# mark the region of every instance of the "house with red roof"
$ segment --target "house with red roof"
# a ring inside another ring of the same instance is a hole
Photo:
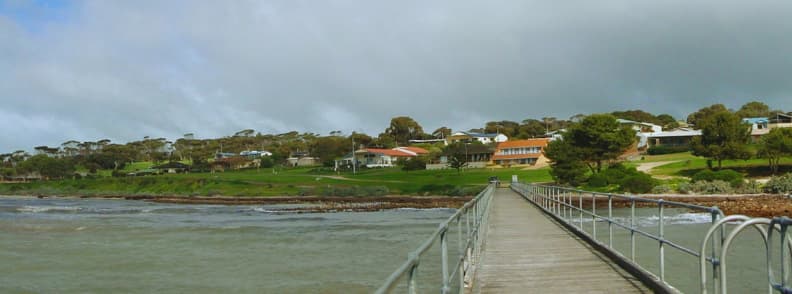
[[[359,166],[371,168],[382,167],[392,167],[396,165],[397,161],[401,158],[407,159],[429,154],[429,151],[418,147],[397,147],[392,149],[366,148],[359,149],[354,152],[354,157],[357,164]],[[341,160],[341,164],[351,164],[353,156],[349,155]]]
[[[537,138],[533,139],[518,140],[502,142],[498,144],[492,158],[493,163],[504,166],[521,165],[543,165],[547,163],[547,159],[543,153],[551,138]]]

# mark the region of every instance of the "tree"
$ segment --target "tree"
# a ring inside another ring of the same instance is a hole
[[[37,173],[45,178],[62,178],[71,175],[74,171],[74,164],[68,159],[60,159],[52,158],[46,155],[41,154],[33,156],[27,160],[19,164],[18,169],[23,172],[30,173]]]
[[[687,119],[687,123],[694,125],[696,128],[700,129],[701,122],[710,116],[716,113],[723,112],[730,112],[723,104],[714,104],[707,107],[702,108],[692,114],[688,115]]]
[[[740,117],[728,111],[721,111],[707,117],[698,124],[702,132],[701,136],[692,138],[691,145],[694,155],[707,157],[718,162],[718,169],[722,168],[722,160],[727,159],[747,159],[751,156],[746,144],[747,144],[750,138],[750,126],[742,122]],[[711,162],[708,162],[709,167],[712,168]]]
[[[508,137],[515,137],[518,133],[519,127],[519,123],[512,121],[504,120],[502,121],[493,121],[487,122],[484,129],[485,133],[498,133],[506,135]]]
[[[421,170],[426,169],[426,163],[427,165],[426,159],[422,156],[419,156],[411,158],[400,158],[397,162],[398,165],[401,166],[403,171],[407,172],[415,170]]]
[[[652,114],[642,110],[627,110],[625,111],[615,111],[611,113],[614,117],[622,119],[634,121],[639,122],[645,122],[660,125],[662,124],[658,118]]]
[[[657,119],[659,123],[663,128],[664,129],[674,129],[679,127],[679,124],[674,117],[668,114],[661,114],[657,116]]]
[[[769,117],[771,113],[769,106],[764,103],[756,101],[752,101],[745,104],[735,113],[741,118],[762,117]]]
[[[551,160],[550,163],[551,169],[550,174],[558,184],[569,184],[576,186],[583,182],[585,179],[586,167],[580,157],[580,155],[572,144],[566,140],[556,140],[549,143],[544,153]]]
[[[437,139],[441,139],[446,138],[451,135],[452,131],[453,130],[444,126],[442,127],[441,127],[432,132],[432,136]]]
[[[467,167],[468,163],[465,154],[455,154],[451,156],[450,157],[447,164],[450,168],[456,169],[458,174],[460,174],[462,168],[463,168]]]
[[[563,140],[569,142],[580,160],[582,160],[590,169],[593,173],[597,173],[601,170],[603,161],[612,160],[623,154],[634,142],[636,138],[635,131],[626,126],[620,125],[614,116],[607,114],[594,114],[583,119],[580,123],[572,124],[563,135]]]
[[[758,150],[758,155],[762,158],[768,159],[769,167],[774,175],[777,171],[781,157],[792,155],[792,129],[788,128],[774,128],[767,135],[763,136],[760,142]]]
[[[423,136],[423,129],[416,121],[411,118],[407,116],[401,116],[399,117],[395,117],[391,119],[390,126],[385,130],[385,134],[389,135],[399,144],[403,146],[407,145],[410,139],[416,139]]]
[[[555,123],[557,119],[554,117],[543,117],[542,120],[545,125],[545,132],[548,133],[551,129],[551,125]]]
[[[546,128],[543,122],[535,119],[525,119],[519,127],[516,137],[522,139],[532,138],[539,137],[543,137],[546,132]]]

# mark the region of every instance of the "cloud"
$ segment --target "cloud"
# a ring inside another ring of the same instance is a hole
[[[4,117],[0,126],[0,150],[27,149],[37,145],[56,145],[69,139],[92,140],[107,138],[125,142],[146,136],[176,138],[189,131],[200,137],[224,136],[248,128],[274,133],[292,131],[326,133],[335,130],[380,133],[394,116],[407,115],[419,121],[428,132],[443,125],[459,130],[479,127],[487,120],[515,120],[639,108],[655,113],[670,113],[678,118],[714,102],[735,108],[754,99],[789,111],[792,21],[785,13],[792,10],[792,2],[771,0],[758,3],[739,1],[495,1],[403,1],[382,3],[377,1],[84,1],[44,7],[35,3],[0,9],[0,110]]]

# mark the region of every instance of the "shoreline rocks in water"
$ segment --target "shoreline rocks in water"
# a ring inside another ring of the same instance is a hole
[[[726,215],[734,215],[739,214],[754,217],[767,217],[792,216],[792,199],[786,196],[773,194],[743,195],[678,195],[639,195],[638,197],[693,204],[709,207],[716,206]],[[631,203],[630,199],[618,198],[612,198],[612,204],[614,208],[625,208],[630,207]],[[608,208],[607,197],[603,196],[597,196],[596,205],[597,209]],[[657,204],[653,202],[636,201],[636,207],[646,208],[647,207],[657,207]],[[583,205],[586,209],[591,207],[591,196],[584,197],[583,201]],[[577,196],[572,196],[573,204],[579,204]],[[665,207],[675,207],[670,204]]]
[[[185,204],[242,205],[304,204],[313,204],[302,207],[279,208],[278,211],[298,213],[343,212],[343,211],[354,212],[377,211],[381,210],[407,208],[421,209],[440,208],[459,208],[472,199],[472,197],[428,196],[389,196],[367,197],[323,196],[268,197],[240,197],[220,196],[208,197],[204,196],[198,197],[137,195],[99,195],[95,196],[78,196],[77,198],[120,199],[146,201],[160,203]],[[57,198],[53,196],[35,195],[39,198]],[[75,198],[71,196],[63,196],[67,198]]]

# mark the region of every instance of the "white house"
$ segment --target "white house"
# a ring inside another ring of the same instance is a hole
[[[448,141],[452,143],[459,142],[469,142],[473,140],[476,140],[484,144],[499,143],[508,141],[508,137],[506,135],[497,133],[486,133],[464,132],[457,132],[448,137]]]
[[[369,168],[382,167],[393,167],[400,158],[411,158],[430,153],[428,151],[422,148],[414,147],[398,147],[391,149],[365,148],[354,151],[354,161],[359,166],[364,166]],[[337,168],[343,165],[351,165],[353,161],[351,153],[335,163]]]

